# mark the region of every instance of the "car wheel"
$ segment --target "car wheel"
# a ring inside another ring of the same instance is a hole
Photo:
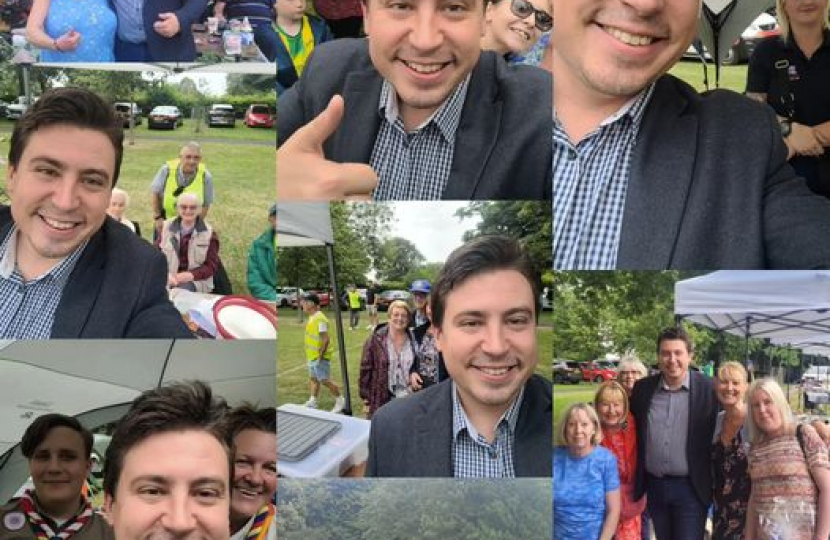
[[[555,374],[554,377],[554,383],[557,384],[562,384],[562,376],[558,374]]]
[[[737,65],[740,61],[740,54],[736,46],[732,46],[729,50],[725,59],[724,60],[723,65]]]
[[[604,382],[604,378],[600,375],[599,375],[595,377],[594,382],[599,383],[600,383]]]

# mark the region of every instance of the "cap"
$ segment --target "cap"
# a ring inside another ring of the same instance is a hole
[[[410,289],[410,292],[417,292],[426,294],[430,294],[431,286],[429,280],[424,279],[420,279],[412,282]]]
[[[313,293],[307,293],[302,296],[303,300],[311,302],[319,306],[320,304],[320,300],[317,294]]]

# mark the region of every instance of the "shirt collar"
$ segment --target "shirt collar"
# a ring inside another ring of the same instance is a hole
[[[690,377],[688,369],[687,370],[681,384],[680,388],[688,390],[690,386]],[[664,377],[661,374],[660,381],[660,388],[666,391],[671,391],[665,381]]]
[[[455,133],[460,122],[461,113],[472,74],[468,74],[438,109],[425,121],[417,127],[415,131],[421,130],[432,122],[437,126],[447,142],[452,142],[455,137]],[[402,123],[399,114],[397,94],[392,84],[384,78],[382,85],[378,109],[380,114],[389,124],[394,125],[398,122]]]
[[[17,271],[17,256],[16,249],[18,242],[19,229],[12,223],[11,230],[0,245],[0,276],[4,279],[8,279]],[[86,239],[82,244],[66,257],[54,265],[51,269],[39,276],[29,281],[31,282],[40,280],[50,275],[54,280],[65,281],[68,277],[76,262],[90,240]]]
[[[635,135],[638,131],[647,107],[655,88],[655,83],[652,83],[638,94],[625,103],[621,108],[600,123],[597,129],[591,133],[595,133],[600,129],[626,119],[630,120],[632,130]],[[553,109],[554,121],[554,133],[555,139],[557,130],[564,132],[564,130],[556,115],[555,105]],[[566,139],[568,137],[563,135]]]
[[[477,440],[479,434],[467,416],[459,398],[456,385],[452,380],[453,424],[453,439],[455,440],[460,432],[466,428],[470,436],[473,440]],[[524,384],[519,393],[513,402],[503,414],[496,425],[497,429],[504,422],[506,422],[511,435],[515,430],[524,393]]]

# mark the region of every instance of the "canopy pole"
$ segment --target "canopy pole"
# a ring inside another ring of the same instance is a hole
[[[351,397],[349,382],[347,361],[345,347],[344,331],[342,322],[339,298],[341,298],[336,279],[336,270],[333,249],[333,245],[327,243],[326,248],[331,283],[333,290],[333,298],[330,296],[330,306],[333,302],[335,314],[335,323],[337,330],[337,339],[342,378],[344,387],[345,404],[341,414],[352,416]]]

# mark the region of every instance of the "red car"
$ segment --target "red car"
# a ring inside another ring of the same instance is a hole
[[[245,125],[249,127],[259,127],[272,128],[274,125],[274,119],[271,113],[271,109],[268,105],[260,104],[254,104],[249,106],[245,113],[244,120]]]
[[[594,362],[584,362],[579,364],[582,370],[583,381],[591,382],[592,381],[599,383],[616,378],[617,373],[613,370]]]

